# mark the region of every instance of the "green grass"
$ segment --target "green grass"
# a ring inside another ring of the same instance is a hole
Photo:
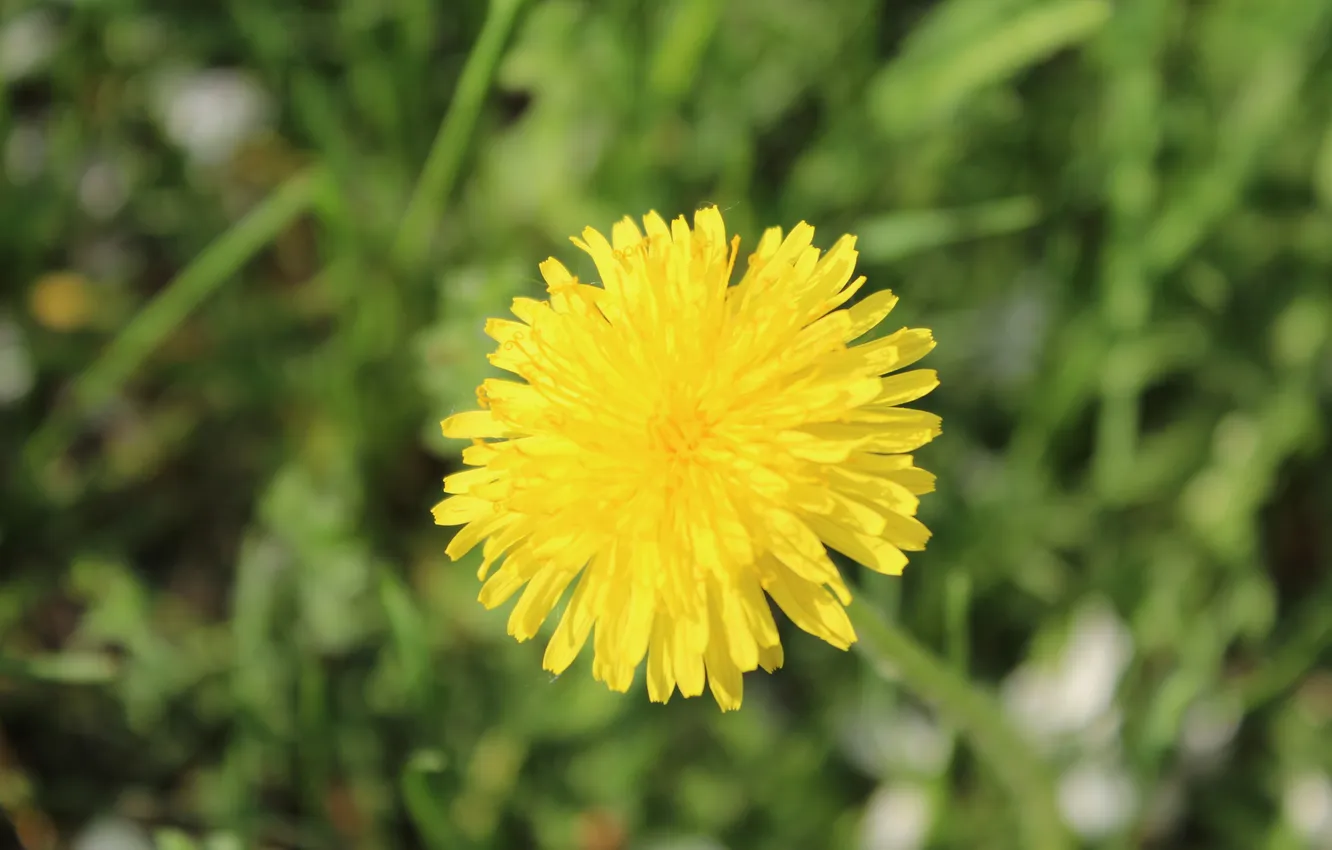
[[[945,0],[941,2],[419,0],[11,3],[0,8],[0,802],[34,848],[65,846],[95,817],[134,821],[163,848],[865,848],[866,823],[909,824],[911,805],[927,807],[925,846],[942,848],[1157,847],[1296,850],[1332,765],[1332,448],[1332,5],[1323,0]],[[865,652],[843,654],[785,626],[786,668],[748,677],[744,709],[722,716],[707,698],[650,706],[641,687],[622,697],[593,682],[586,657],[556,681],[540,671],[541,641],[519,646],[505,635],[505,615],[478,606],[474,563],[450,564],[429,513],[458,449],[438,436],[439,418],[469,407],[487,368],[481,322],[539,287],[536,263],[550,254],[593,276],[566,236],[653,208],[670,217],[715,202],[749,246],[765,226],[812,222],[820,245],[857,232],[870,285],[902,295],[893,322],[934,328],[942,385],[924,405],[944,416],[945,435],[917,455],[940,479],[921,512],[936,536],[900,580],[856,578]],[[241,69],[268,97],[270,122],[213,160],[198,160],[178,140],[209,117],[173,122],[161,107],[173,81],[210,68]],[[1074,816],[1079,796],[1132,802],[1102,831]],[[1010,707],[1026,696],[1040,717],[1034,737]]]

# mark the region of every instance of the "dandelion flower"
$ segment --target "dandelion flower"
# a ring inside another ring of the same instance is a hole
[[[706,681],[723,711],[741,705],[743,672],[780,667],[784,657],[769,598],[800,628],[843,650],[857,639],[844,607],[851,596],[826,546],[882,574],[899,575],[908,561],[903,552],[923,549],[930,533],[915,517],[919,495],[932,491],[934,478],[906,455],[941,433],[937,415],[903,407],[938,385],[934,370],[898,371],[922,358],[935,345],[929,330],[906,328],[868,343],[851,345],[886,318],[898,299],[884,290],[844,307],[866,280],[851,277],[857,256],[852,236],[844,236],[825,255],[811,245],[814,229],[802,222],[783,238],[780,228],[766,230],[737,285],[730,286],[740,238],[727,239],[720,211],[710,206],[668,224],[654,212],[643,218],[645,233],[628,217],[613,227],[610,241],[590,227],[574,243],[593,259],[601,285],[582,283],[553,257],[540,265],[550,300],[514,299],[515,320],[490,319],[485,330],[499,345],[489,360],[524,381],[486,380],[477,392],[480,409],[454,415],[441,423],[445,437],[473,439],[461,458],[470,469],[445,478],[446,498],[433,509],[437,524],[462,526],[446,550],[456,560],[484,540],[480,602],[493,609],[524,589],[508,619],[508,632],[521,642],[533,637],[569,588],[577,582],[544,653],[544,667],[559,675],[593,636],[593,675],[615,691],[626,692],[645,657],[648,695],[654,701],[701,694]]]

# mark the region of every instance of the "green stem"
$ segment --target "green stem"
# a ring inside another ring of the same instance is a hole
[[[1241,679],[1238,686],[1240,695],[1248,711],[1257,710],[1296,684],[1305,676],[1320,654],[1332,645],[1332,621],[1326,613],[1332,605],[1332,588],[1305,600],[1293,619],[1291,638],[1267,653],[1261,666],[1251,674]]]
[[[918,696],[936,705],[948,720],[963,732],[982,760],[1013,796],[1023,835],[1022,846],[1028,850],[1069,850],[1072,846],[1055,804],[1052,785],[1039,758],[1003,718],[1002,709],[991,695],[973,685],[858,597],[848,608],[859,638],[854,647],[879,670],[891,669]]]
[[[325,173],[315,166],[292,177],[195,258],[119,332],[99,358],[81,374],[73,386],[72,405],[49,418],[25,446],[25,456],[31,468],[38,469],[66,449],[77,427],[78,419],[112,397],[147,358],[207,297],[238,272],[254,255],[310,208],[324,183]]]
[[[49,683],[72,685],[103,684],[114,680],[119,672],[117,663],[108,656],[91,653],[68,652],[45,654],[21,658],[0,656],[0,677],[11,677]]]
[[[426,256],[432,223],[437,217],[439,208],[452,192],[472,133],[495,71],[524,0],[491,0],[482,30],[467,59],[452,100],[440,126],[402,221],[391,255],[395,262],[409,271],[418,268]]]

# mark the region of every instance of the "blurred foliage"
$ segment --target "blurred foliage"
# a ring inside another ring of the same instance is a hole
[[[605,692],[583,664],[553,682],[539,670],[540,645],[515,645],[475,600],[474,564],[449,565],[428,510],[456,457],[433,423],[469,405],[487,368],[481,321],[537,287],[536,262],[554,252],[591,278],[566,235],[654,208],[669,216],[715,201],[748,246],[768,224],[815,223],[821,245],[854,231],[872,286],[900,291],[899,322],[935,328],[944,436],[920,455],[941,481],[922,514],[937,536],[900,582],[867,580],[862,593],[1003,703],[1058,778],[1057,801],[1074,832],[1094,847],[1332,847],[1332,448],[1332,61],[1327,0],[907,0],[603,0],[531,0],[507,37],[479,0],[326,0],[322,3],[5,0],[0,20],[0,796],[33,849],[62,846],[110,816],[136,824],[161,847],[815,848],[1016,847],[1013,805],[947,721],[879,671],[790,630],[786,669],[750,678],[744,710],[723,717],[707,698],[658,706]],[[398,231],[428,155],[434,164],[415,205],[421,236]],[[459,88],[465,60],[480,38],[501,58],[492,76],[483,55]],[[431,155],[439,122],[453,103],[455,126]]]

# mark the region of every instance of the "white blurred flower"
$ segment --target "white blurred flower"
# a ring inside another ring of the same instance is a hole
[[[78,195],[81,206],[91,217],[104,220],[110,218],[120,211],[128,199],[129,192],[128,179],[123,169],[105,160],[98,160],[90,165],[81,177],[78,188]]]
[[[4,148],[4,169],[11,182],[18,186],[29,183],[38,177],[45,166],[47,147],[46,137],[40,126],[31,122],[18,124],[10,132]]]
[[[1242,716],[1242,706],[1232,697],[1217,696],[1199,700],[1192,704],[1183,717],[1179,743],[1182,755],[1186,763],[1195,768],[1204,770],[1215,767],[1238,732]]]
[[[921,712],[905,709],[897,714],[894,724],[895,732],[886,743],[887,755],[892,765],[926,775],[937,775],[943,771],[952,753],[953,743],[952,737],[929,716]]]
[[[31,390],[35,381],[35,372],[31,357],[20,327],[8,316],[0,315],[0,405],[12,404],[24,398]]]
[[[1144,802],[1142,815],[1141,834],[1144,839],[1159,839],[1171,833],[1177,826],[1186,811],[1186,785],[1179,776],[1171,776],[1159,782]]]
[[[869,799],[862,825],[860,847],[864,850],[915,850],[923,844],[928,835],[933,819],[933,804],[925,788],[917,785],[881,786]]]
[[[852,715],[840,728],[839,742],[844,755],[867,775],[880,776],[895,772],[905,772],[921,776],[935,776],[944,770],[953,748],[953,738],[930,716],[914,708],[904,707],[889,713],[876,713],[864,710]]]
[[[1008,485],[1003,461],[998,454],[978,447],[966,452],[960,465],[962,494],[970,501],[979,504],[990,503],[1002,498],[1011,498],[1010,492],[1005,489]]]
[[[1137,790],[1130,776],[1118,765],[1087,762],[1074,766],[1061,777],[1057,791],[1058,805],[1067,824],[1082,838],[1092,840],[1107,837],[1124,828],[1134,816],[1138,805]]]
[[[73,268],[92,281],[118,281],[131,277],[143,262],[130,241],[123,236],[114,234],[86,241],[72,248]]]
[[[987,372],[1002,386],[1011,388],[1026,383],[1034,374],[1047,329],[1049,314],[1049,300],[1040,288],[1030,282],[1018,288],[996,305],[998,309],[987,312],[981,320],[984,336],[978,347],[982,357],[979,366],[982,371]]]
[[[645,850],[728,850],[725,846],[713,838],[700,836],[693,837],[671,838],[653,842],[645,846]]]
[[[19,16],[0,27],[0,83],[16,80],[40,70],[47,63],[54,52],[58,41],[58,34],[54,17],[45,9],[35,9]]]
[[[197,161],[208,164],[224,161],[242,143],[270,125],[272,118],[272,104],[269,96],[251,75],[237,70],[212,69],[187,75],[166,77],[159,84],[157,104],[167,135]]]
[[[1332,847],[1332,781],[1326,773],[1318,771],[1309,771],[1293,777],[1287,782],[1283,796],[1283,810],[1285,818],[1304,840],[1315,847]]]
[[[72,850],[153,850],[153,843],[136,824],[123,818],[111,817],[96,820],[81,832],[72,843]]]
[[[1009,714],[1036,742],[1046,744],[1063,736],[1080,733],[1098,738],[1118,735],[1117,715],[1113,710],[1113,700],[1120,678],[1132,657],[1133,649],[1131,634],[1111,609],[1103,604],[1086,607],[1075,619],[1060,657],[1052,663],[1023,665],[1006,680],[1003,687],[1003,701]]]

